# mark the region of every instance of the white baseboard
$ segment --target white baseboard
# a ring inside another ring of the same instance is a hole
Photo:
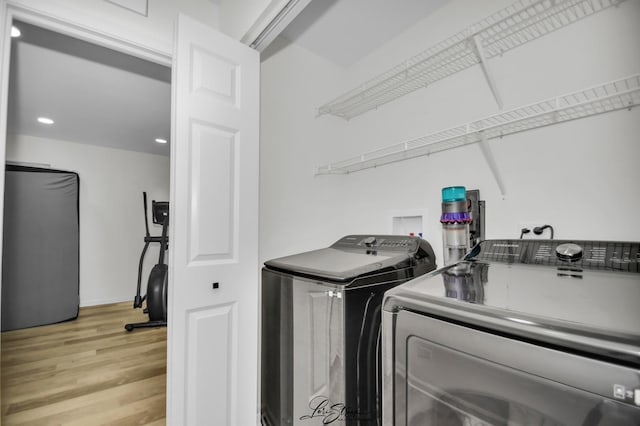
[[[118,298],[104,299],[80,300],[80,307],[86,307],[100,305],[116,303],[118,303],[133,300],[129,297],[120,297]]]

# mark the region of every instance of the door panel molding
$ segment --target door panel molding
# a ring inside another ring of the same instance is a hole
[[[238,86],[240,74],[240,65],[229,59],[197,46],[192,46],[191,55],[192,74],[191,75],[191,89],[194,94],[200,93],[203,95],[208,95],[221,102],[229,104],[239,108]]]
[[[238,223],[236,202],[238,189],[237,147],[239,131],[192,119],[190,127],[190,150],[191,178],[189,239],[189,259],[190,265],[197,263],[237,262],[237,250],[238,230],[236,224]],[[201,183],[214,183],[214,187],[203,188]]]
[[[188,384],[185,394],[185,398],[187,406],[185,424],[191,425],[212,424],[226,425],[235,424],[234,420],[238,402],[235,396],[235,387],[233,373],[237,367],[237,343],[234,336],[237,332],[237,310],[234,302],[219,305],[209,306],[188,311],[186,315],[187,351],[188,355],[185,368],[187,372]],[[219,388],[224,389],[219,398],[212,399],[208,389],[211,383],[215,383]],[[216,368],[208,368],[212,363]],[[210,337],[219,336],[215,340]]]

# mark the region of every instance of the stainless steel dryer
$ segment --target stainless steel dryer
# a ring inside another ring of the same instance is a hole
[[[378,407],[380,403],[380,312],[383,293],[389,289],[436,268],[433,250],[427,242],[417,237],[350,235],[341,239],[329,247],[265,262],[262,278],[261,399],[262,423],[266,425],[321,425],[333,423],[351,425],[376,425],[380,423]]]
[[[585,425],[640,425],[640,243],[584,241],[493,240],[480,243],[461,262],[413,280],[386,293],[383,304],[383,416],[385,425]]]

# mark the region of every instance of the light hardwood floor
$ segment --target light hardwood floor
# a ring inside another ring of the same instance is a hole
[[[0,378],[1,386],[2,425],[75,425],[82,426],[107,424],[112,425],[165,425],[166,328],[137,329],[132,332],[125,331],[124,324],[128,322],[146,321],[147,317],[140,309],[132,309],[132,302],[81,308],[77,320],[57,324],[2,333]]]

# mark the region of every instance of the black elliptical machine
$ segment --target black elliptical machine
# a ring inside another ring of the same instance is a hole
[[[168,266],[164,262],[165,251],[168,249],[168,238],[167,234],[169,223],[169,202],[162,202],[152,201],[152,217],[153,223],[162,225],[162,232],[161,236],[151,236],[149,232],[147,213],[147,194],[143,191],[144,211],[146,234],[144,238],[145,244],[140,258],[138,271],[137,290],[134,300],[134,308],[142,308],[142,304],[146,300],[146,307],[143,312],[149,315],[149,321],[138,323],[129,323],[124,326],[127,331],[131,331],[135,328],[158,327],[167,325],[167,298]],[[158,264],[154,265],[150,272],[145,296],[141,296],[141,283],[144,258],[148,248],[151,243],[160,243]]]

